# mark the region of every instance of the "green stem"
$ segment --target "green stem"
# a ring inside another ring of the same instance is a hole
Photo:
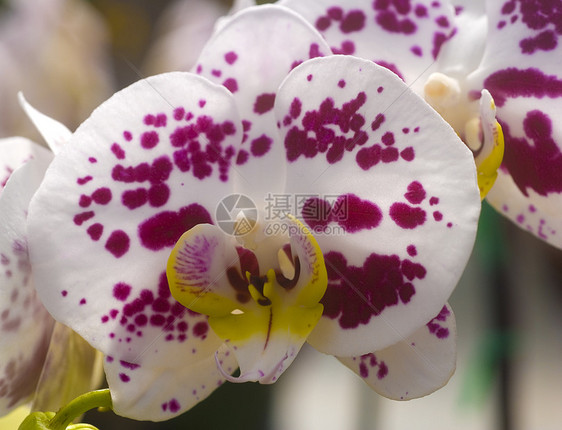
[[[102,389],[84,394],[78,397],[59,410],[50,423],[50,428],[53,430],[66,430],[75,418],[82,415],[89,410],[102,407],[112,409],[112,403],[109,389]]]

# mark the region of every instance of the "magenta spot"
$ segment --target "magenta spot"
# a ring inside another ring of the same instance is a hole
[[[527,38],[520,41],[520,46],[522,53],[527,54],[532,54],[538,50],[549,51],[553,50],[557,47],[558,43],[558,37],[554,31],[550,30],[547,30],[540,33],[534,37]]]
[[[167,124],[167,117],[165,114],[161,113],[159,114],[157,114],[155,119],[154,126],[157,127],[165,127]]]
[[[90,157],[89,156],[88,161],[93,164],[96,163],[97,163],[97,159],[93,157]]]
[[[414,160],[415,156],[415,153],[413,147],[408,147],[406,148],[400,152],[400,156],[406,161],[410,162]]]
[[[77,180],[77,184],[80,185],[84,185],[93,179],[93,177],[89,175],[81,178],[79,178]]]
[[[253,110],[257,114],[261,115],[273,109],[276,93],[264,93],[257,96],[257,97],[254,103]]]
[[[380,145],[375,145],[368,148],[363,148],[358,151],[356,155],[356,160],[358,164],[363,170],[367,170],[377,164],[381,159],[381,149]]]
[[[551,193],[560,193],[562,189],[562,154],[554,136],[552,119],[540,111],[534,110],[527,113],[523,123],[523,127],[526,137],[518,138],[511,135],[510,127],[500,119],[504,134],[506,144],[502,168],[507,170],[518,187],[524,195],[528,196],[528,188],[532,189],[542,196],[546,196]]]
[[[180,409],[181,407],[179,403],[176,399],[171,399],[168,404],[169,406],[170,412],[175,413],[177,413]]]
[[[130,244],[130,238],[123,230],[117,230],[112,232],[105,245],[106,249],[117,258],[121,257],[129,250]]]
[[[294,119],[298,118],[301,113],[302,106],[302,102],[298,98],[294,98],[291,104],[289,113],[292,118]]]
[[[87,212],[83,212],[74,216],[73,220],[76,225],[81,225],[86,221],[90,219],[96,215],[93,211],[89,211]]]
[[[195,203],[182,208],[177,212],[165,211],[155,215],[141,223],[139,227],[139,234],[142,246],[155,251],[168,247],[173,247],[183,233],[198,224],[205,223],[212,224],[212,219],[210,215],[204,207]]]
[[[340,327],[345,328],[355,328],[361,325],[368,324],[372,317],[379,315],[387,307],[395,306],[401,303],[407,303],[415,293],[415,289],[411,281],[407,279],[404,271],[415,277],[422,273],[421,266],[412,272],[410,267],[404,265],[398,255],[381,255],[374,253],[369,255],[361,266],[348,265],[347,261],[344,255],[338,252],[330,251],[324,255],[328,274],[328,285],[327,290],[321,301],[324,306],[323,317],[338,320]]]
[[[366,18],[364,13],[360,10],[352,10],[347,13],[340,24],[340,29],[344,34],[350,33],[356,31],[360,31],[364,27]]]
[[[389,146],[394,144],[395,143],[394,134],[391,132],[387,132],[382,136],[381,140],[384,145]]]
[[[366,229],[372,229],[377,227],[380,223],[382,219],[382,212],[377,205],[367,200],[363,200],[353,194],[347,194],[339,196],[332,209],[332,219],[335,221],[349,233],[354,233]]]
[[[324,31],[330,27],[331,23],[330,17],[322,16],[317,19],[315,23],[315,27],[320,31]]]
[[[131,132],[129,131],[124,131],[123,134],[124,139],[127,141],[131,141],[133,137]]]
[[[437,205],[439,202],[439,198],[433,196],[433,197],[430,198],[429,203],[432,206]]]
[[[147,194],[147,198],[150,206],[155,207],[160,207],[167,203],[170,195],[170,189],[166,184],[162,183],[156,183],[150,187]]]
[[[434,216],[435,221],[440,221],[444,218],[443,217],[442,213],[438,211],[434,211],[433,214],[433,218]]]
[[[85,208],[90,206],[92,202],[92,198],[88,196],[84,195],[81,195],[79,201],[79,206]]]
[[[343,17],[343,12],[342,8],[335,6],[334,7],[330,7],[327,11],[328,16],[333,20],[340,21]]]
[[[95,203],[102,205],[106,205],[110,202],[112,198],[112,194],[110,189],[106,187],[102,187],[94,191],[91,197]]]
[[[252,155],[259,157],[264,155],[270,150],[273,140],[269,137],[264,134],[259,137],[255,139],[251,142],[251,151]]]
[[[99,223],[96,223],[88,227],[87,232],[91,239],[95,241],[99,240],[103,233],[103,225]]]
[[[224,58],[227,63],[231,65],[236,61],[238,57],[236,53],[234,51],[230,51],[224,55]]]
[[[508,98],[525,97],[535,97],[541,99],[545,97],[552,98],[562,97],[562,80],[560,80],[554,75],[547,75],[538,69],[534,68],[523,69],[508,68],[496,72],[489,76],[484,82],[484,87],[488,89],[492,95],[497,106],[500,107],[504,105]]]
[[[154,184],[166,181],[169,177],[173,167],[172,163],[168,157],[164,155],[154,160],[150,167],[149,176],[150,183]]]
[[[319,45],[316,43],[312,43],[310,46],[309,53],[309,57],[310,59],[323,56],[319,49]]]
[[[421,47],[416,45],[415,45],[410,48],[412,49],[410,49],[413,54],[420,57],[423,56],[423,52]]]
[[[62,290],[61,293],[62,297],[66,297],[68,295],[68,291],[66,290]]]
[[[393,147],[386,147],[388,148],[383,148],[381,151],[381,161],[384,163],[389,163],[397,161],[399,157],[399,152],[397,148]]]
[[[141,135],[141,146],[146,149],[150,149],[154,147],[158,144],[159,140],[159,137],[157,132],[153,131],[149,131],[144,133]]]
[[[183,107],[179,107],[175,109],[174,109],[173,113],[174,119],[178,121],[182,119],[184,119],[183,118],[185,114],[185,110]]]
[[[155,116],[151,114],[147,114],[144,118],[143,121],[145,125],[153,125],[155,121]]]
[[[122,282],[115,284],[113,290],[113,297],[120,301],[125,301],[129,296],[132,289],[132,287],[125,283]]]
[[[385,378],[388,374],[388,368],[385,363],[381,361],[379,365],[379,369],[377,373],[377,378],[380,380]]]
[[[247,151],[243,150],[240,150],[238,154],[236,159],[236,163],[237,165],[241,165],[245,164],[248,160],[249,159],[249,155]]]
[[[340,88],[344,88],[346,84],[345,80],[341,79],[338,81],[338,85]]]
[[[87,299],[83,298],[79,301],[79,305],[84,305],[86,304],[86,300]]]
[[[398,202],[391,205],[390,212],[390,216],[397,225],[405,229],[413,229],[419,226],[424,224],[426,219],[426,212],[422,209],[418,207],[412,207],[404,203]]]
[[[385,120],[385,116],[383,114],[379,113],[380,114],[377,114],[375,118],[371,124],[371,129],[374,131],[376,131],[381,125]]]
[[[301,212],[304,220],[311,229],[315,232],[323,232],[331,220],[331,214],[332,208],[330,203],[326,200],[316,197],[312,197],[307,199],[303,205]]]
[[[196,323],[194,327],[193,328],[193,333],[195,337],[205,338],[209,327],[207,322],[205,322],[201,321],[201,322]]]
[[[336,54],[347,55],[351,55],[355,53],[355,43],[349,40],[344,40],[342,43],[340,48],[336,47],[332,47],[333,53]]]
[[[130,377],[124,373],[120,373],[119,376],[122,382],[126,383],[130,381]]]
[[[403,196],[412,204],[420,204],[424,200],[426,196],[426,192],[421,183],[417,181],[413,181],[407,186],[407,191]]]
[[[449,27],[449,21],[447,17],[445,16],[439,16],[435,21],[438,25],[438,26],[446,28],[447,27]]]
[[[387,10],[378,13],[376,17],[376,21],[381,27],[389,32],[394,33],[402,33],[407,35],[412,34],[416,31],[417,27],[415,23],[408,18],[400,19],[397,16],[394,12]]]
[[[135,190],[128,190],[123,192],[121,200],[124,206],[132,210],[137,208],[145,204],[148,200],[148,194],[145,188],[139,188]]]
[[[221,77],[222,75],[222,71],[217,69],[212,69],[211,72],[212,75],[216,77]]]
[[[307,75],[307,81],[309,81],[309,82],[313,79],[313,75],[312,74],[308,74],[310,75]]]
[[[417,255],[417,250],[415,246],[414,245],[410,245],[407,247],[407,251],[409,255],[413,257]]]
[[[224,86],[232,93],[234,93],[238,91],[238,85],[237,81],[233,78],[228,78],[223,82],[223,86]]]
[[[414,11],[416,16],[421,18],[429,16],[428,15],[427,8],[423,5],[422,4],[418,4],[417,6],[416,4]]]
[[[405,82],[403,75],[395,64],[380,60],[376,60],[375,63],[389,70],[395,74],[401,79]]]
[[[125,157],[125,152],[121,147],[121,146],[116,143],[113,143],[110,149],[112,149],[111,150],[117,159],[124,159]]]

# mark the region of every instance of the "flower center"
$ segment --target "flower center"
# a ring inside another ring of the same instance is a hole
[[[228,235],[215,226],[207,224],[201,224],[189,230],[180,238],[170,256],[167,272],[170,287],[173,297],[189,309],[209,316],[209,326],[233,351],[240,367],[240,376],[235,378],[225,373],[219,363],[219,369],[227,380],[238,382],[253,381],[272,383],[288,367],[319,320],[324,308],[319,302],[327,288],[327,275],[322,254],[316,241],[310,232],[302,223],[293,218],[287,220],[287,234],[267,235],[268,226],[257,223],[247,235],[235,237]]]

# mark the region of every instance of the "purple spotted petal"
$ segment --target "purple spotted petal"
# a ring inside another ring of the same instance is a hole
[[[294,70],[280,88],[275,106],[276,114],[281,121],[287,160],[287,192],[300,196],[298,215],[313,231],[323,252],[328,272],[328,289],[321,302],[325,305],[323,317],[308,341],[319,350],[336,355],[358,355],[383,348],[409,336],[440,311],[460,277],[472,248],[480,206],[474,161],[471,153],[442,118],[393,74],[371,62],[353,57],[333,56],[307,62]]]
[[[195,70],[199,74],[215,82],[223,85],[231,91],[239,109],[244,130],[242,145],[236,155],[236,169],[240,172],[242,179],[238,189],[262,201],[260,192],[282,191],[285,164],[278,161],[282,158],[283,148],[276,130],[273,109],[277,88],[289,72],[297,65],[310,58],[331,54],[329,47],[319,34],[306,21],[290,10],[272,5],[265,5],[245,9],[227,22],[208,43],[202,53]]]
[[[13,173],[0,197],[0,415],[3,415],[24,402],[30,400],[30,396],[35,390],[42,368],[49,344],[53,321],[39,300],[34,288],[26,237],[26,218],[29,201],[37,188],[52,157],[48,151],[35,145],[33,158]],[[7,142],[3,140],[3,146],[6,151]],[[11,142],[23,143],[12,138]]]
[[[165,274],[166,262],[173,245],[184,232],[199,223],[212,223],[218,201],[233,191],[233,158],[241,138],[241,124],[232,98],[227,90],[190,73],[170,73],[143,80],[116,94],[102,105],[82,124],[56,158],[30,207],[29,230],[31,254],[39,295],[55,318],[68,325],[105,354],[115,359],[152,369],[155,382],[166,373],[213,354],[220,344],[220,340],[209,334],[205,318],[190,313],[171,297]],[[112,392],[119,412],[134,418],[137,410],[133,404],[122,405],[118,385]],[[166,409],[168,418],[179,412]]]
[[[496,184],[489,195],[489,200],[493,206],[523,228],[555,246],[562,247],[562,220],[560,208],[562,204],[562,126],[559,121],[562,111],[562,6],[559,1],[546,0],[536,1],[511,0],[486,2],[489,21],[487,46],[481,66],[470,78],[474,87],[480,86],[489,90],[496,103],[498,120],[502,126],[505,139],[505,156]]]
[[[237,367],[235,358],[224,346],[220,348],[217,360],[214,354],[209,354],[203,344],[204,338],[199,337],[199,342],[190,342],[191,351],[183,351],[178,359],[182,362],[182,366],[168,366],[173,360],[168,357],[160,362],[157,370],[152,367],[117,359],[112,356],[106,356],[104,366],[108,383],[111,388],[114,411],[120,415],[133,417],[140,420],[163,421],[186,411],[207,397],[224,382],[224,378],[218,370],[217,361],[225,371],[232,373]],[[201,317],[199,321],[193,319],[194,324],[206,324],[206,320]],[[214,338],[214,334],[210,331],[208,335]],[[145,354],[151,354],[150,350]]]
[[[442,46],[454,34],[453,22],[454,10],[447,2],[424,0],[420,1],[362,0],[343,1],[331,0],[282,0],[280,4],[290,7],[302,15],[317,28],[326,39],[335,53],[353,55],[373,61],[388,68],[397,74],[408,84],[423,83],[419,78],[431,68]]]
[[[445,385],[453,374],[456,366],[456,327],[454,314],[447,304],[436,317],[409,337],[382,350],[356,357],[339,358],[340,361],[360,376],[370,387],[383,396],[397,400],[407,400],[424,396],[433,392]]]

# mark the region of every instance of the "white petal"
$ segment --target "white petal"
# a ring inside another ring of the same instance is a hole
[[[562,247],[562,137],[562,124],[557,120],[562,114],[562,43],[560,23],[560,6],[555,2],[540,1],[534,5],[515,1],[501,2],[487,1],[487,10],[489,22],[487,46],[481,66],[469,78],[472,88],[486,88],[491,94],[497,106],[497,119],[502,126],[505,140],[505,151],[503,163],[489,201],[500,212],[525,229],[554,246]]]
[[[242,118],[244,127],[243,143],[237,155],[236,169],[240,172],[242,181],[238,185],[238,190],[254,198],[258,204],[263,201],[262,196],[265,192],[282,191],[282,183],[284,175],[284,163],[279,161],[282,156],[283,149],[276,130],[276,120],[273,113],[273,106],[277,89],[290,70],[303,61],[313,57],[331,54],[329,47],[312,26],[294,12],[274,5],[265,5],[244,9],[229,20],[214,36],[205,47],[195,69],[197,73],[225,86],[232,92]]]
[[[114,411],[119,415],[133,417],[138,420],[163,421],[181,414],[203,400],[224,382],[224,377],[218,372],[215,356],[211,354],[195,360],[185,360],[184,365],[177,367],[167,367],[165,361],[155,368],[151,368],[107,357],[104,364],[106,374],[109,385],[112,389],[112,396]],[[232,355],[223,347],[220,352],[220,362],[224,369],[233,372],[236,368],[236,363]]]
[[[39,148],[32,159],[13,173],[0,197],[0,416],[26,401],[30,400],[30,396],[35,390],[43,365],[50,339],[53,321],[37,297],[34,286],[29,259],[26,229],[26,218],[29,201],[37,188],[51,159],[51,155],[47,150]]]
[[[341,1],[319,0],[306,1],[298,0],[282,0],[280,4],[292,8],[303,16],[317,28],[326,39],[335,53],[353,55],[373,61],[388,68],[399,75],[406,83],[420,89],[424,80],[421,75],[430,73],[435,66],[435,61],[443,44],[450,38],[454,31],[453,24],[454,10],[447,2],[439,2],[427,0],[416,1],[415,5],[408,2],[399,2],[383,0],[366,1],[362,0]]]
[[[275,109],[281,121],[288,161],[287,190],[306,201],[295,209],[315,233],[324,255],[329,281],[327,292],[321,302],[325,307],[323,317],[308,341],[316,348],[335,355],[358,355],[383,348],[409,336],[442,309],[463,271],[473,245],[480,207],[474,161],[471,153],[439,115],[409,89],[393,74],[371,62],[347,56],[334,56],[309,61],[295,69],[280,88]]]
[[[450,306],[445,306],[439,315],[406,339],[384,349],[358,357],[339,358],[340,361],[360,376],[370,387],[383,396],[397,400],[407,400],[424,396],[430,394],[446,384],[454,372],[456,365],[456,328],[455,319]]]
[[[102,105],[81,125],[55,159],[30,207],[29,238],[37,291],[55,318],[68,325],[104,354],[156,371],[161,366],[178,369],[213,354],[222,342],[208,332],[207,318],[189,312],[171,297],[165,274],[166,262],[171,249],[183,232],[200,223],[211,223],[218,200],[232,192],[232,157],[241,139],[240,121],[230,94],[227,90],[190,73],[171,73],[142,80],[116,94]],[[134,418],[134,411],[126,412],[127,407],[116,405],[118,409]],[[116,398],[123,399],[116,391],[119,387],[111,387]]]

